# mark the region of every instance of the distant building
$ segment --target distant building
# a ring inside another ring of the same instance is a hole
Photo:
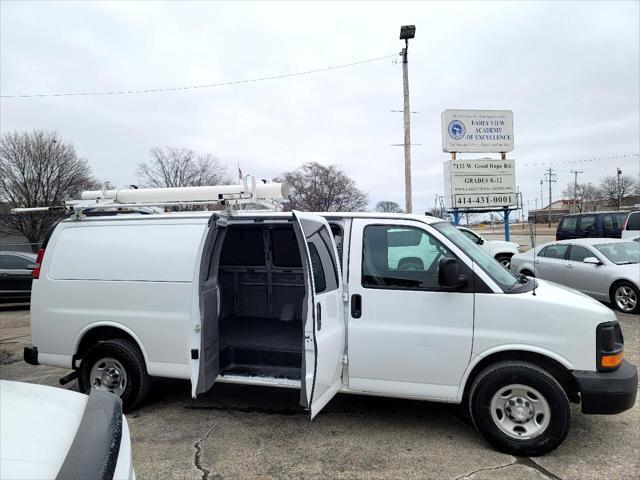
[[[582,205],[580,200],[576,200],[575,204],[573,199],[561,199],[551,203],[551,211],[549,215],[549,205],[543,208],[534,210],[529,210],[528,215],[528,221],[532,223],[547,223],[550,215],[552,222],[557,222],[563,216],[572,213],[584,213],[588,212],[617,210],[617,206],[613,206],[605,200],[598,200],[591,202],[587,205]],[[622,210],[629,210],[636,209],[640,200],[640,196],[631,196],[624,199],[622,203]]]
[[[532,223],[536,222],[539,223],[544,223],[549,221],[549,215],[552,222],[558,221],[562,216],[573,212],[580,209],[574,208],[574,199],[562,199],[553,202],[550,206],[551,208],[551,212],[549,212],[549,205],[548,205],[541,209],[529,210],[528,215],[528,220]]]

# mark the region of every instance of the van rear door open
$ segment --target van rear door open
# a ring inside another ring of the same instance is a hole
[[[306,293],[303,313],[304,325],[303,352],[303,366],[301,388],[301,405],[309,409],[311,419],[332,399],[341,387],[342,363],[345,341],[345,333],[344,316],[341,295],[342,290],[341,277],[337,261],[337,250],[327,220],[317,215],[294,211],[294,225],[302,253],[305,277]]]

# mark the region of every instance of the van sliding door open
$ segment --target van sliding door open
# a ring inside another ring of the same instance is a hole
[[[340,389],[342,372],[342,358],[345,342],[345,330],[343,308],[341,297],[342,287],[341,276],[337,260],[337,250],[327,220],[317,215],[294,211],[294,223],[303,261],[306,291],[303,310],[303,320],[304,324],[301,387],[301,405],[309,409],[311,419],[331,400]]]
[[[220,297],[217,275],[219,270],[211,266],[213,260],[218,257],[226,231],[227,218],[214,213],[209,220],[208,228],[202,241],[200,256],[201,260],[200,267],[195,273],[194,284],[194,305],[192,313],[191,331],[189,332],[192,393],[194,398],[198,394],[208,391],[214,384],[219,374],[219,338],[218,317]]]

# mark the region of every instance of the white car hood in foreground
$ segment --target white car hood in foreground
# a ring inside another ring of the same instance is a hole
[[[56,477],[74,439],[84,412],[88,396],[79,393],[52,387],[7,381],[0,381],[0,479],[52,479]]]

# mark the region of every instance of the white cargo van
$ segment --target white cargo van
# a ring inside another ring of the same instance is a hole
[[[478,430],[499,450],[518,455],[539,455],[561,444],[570,426],[570,402],[581,403],[583,413],[615,414],[634,406],[637,389],[637,368],[623,360],[623,335],[613,312],[595,300],[555,284],[510,273],[452,225],[426,215],[244,212],[231,215],[202,212],[135,214],[67,219],[59,223],[40,252],[34,275],[31,309],[32,346],[24,350],[26,362],[74,369],[65,381],[79,375],[80,390],[99,388],[119,394],[128,410],[142,402],[151,376],[190,379],[194,396],[224,382],[300,389],[300,403],[314,417],[339,392],[395,397],[465,404]]]

